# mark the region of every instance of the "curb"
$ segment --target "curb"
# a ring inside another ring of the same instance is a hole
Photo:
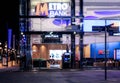
[[[0,72],[13,72],[21,70],[18,68],[20,67],[9,67],[11,68],[7,67],[9,68],[4,68],[0,69]]]

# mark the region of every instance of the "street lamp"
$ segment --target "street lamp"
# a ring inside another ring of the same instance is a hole
[[[105,27],[105,80],[107,80],[107,65],[106,67],[107,61],[107,51],[106,53],[107,49],[107,31],[108,27]]]
[[[98,32],[104,31],[105,35],[105,55],[104,59],[105,61],[104,65],[105,71],[105,77],[104,75],[106,81],[107,79],[107,65],[106,67],[107,61],[107,32],[108,32],[110,36],[110,33],[119,32],[119,28],[115,28],[111,26],[115,25],[112,23],[112,24],[104,26],[100,26],[92,27],[92,30],[95,31],[100,31]],[[105,22],[105,24],[106,24],[106,23]]]
[[[105,33],[105,80],[107,80],[107,32],[111,33],[112,31],[112,33],[120,31],[119,30],[119,28],[114,28],[113,25],[114,27],[114,23],[111,24],[104,27]]]

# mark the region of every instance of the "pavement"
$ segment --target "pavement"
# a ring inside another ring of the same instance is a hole
[[[6,72],[17,71],[21,68],[19,68],[19,64],[16,64],[15,60],[12,64],[12,62],[8,62],[8,65],[2,65],[4,64],[0,62],[0,72]]]
[[[6,71],[14,70],[16,72],[5,72],[1,73],[0,71],[0,81],[1,79],[0,83],[120,83],[120,70],[107,70],[107,78],[105,81],[105,71],[103,70],[87,70],[71,69],[59,69],[61,70],[55,69],[57,70],[53,69],[49,69],[49,71],[44,69],[42,69],[39,71],[23,71],[25,72],[21,71],[16,71],[17,67],[16,68],[16,69],[13,67],[9,68]],[[7,77],[7,81],[6,79]]]
[[[107,70],[106,76],[108,77],[105,80],[105,70],[103,69],[82,69],[84,70],[76,69],[44,69],[46,68],[38,69],[34,68],[34,69],[28,71],[20,70],[20,67],[18,66],[12,66],[10,67],[4,67],[0,68],[0,74],[4,73],[3,74],[7,77],[9,72],[10,74],[10,78],[8,79],[13,79],[13,80],[15,79],[17,80],[15,83],[17,83],[22,82],[20,83],[23,83],[27,81],[28,83],[32,83],[34,82],[29,80],[31,79],[36,79],[36,80],[35,80],[36,82],[34,83],[39,83],[41,80],[41,83],[53,83],[51,82],[56,83],[120,83],[120,70]],[[7,83],[7,82],[8,81],[4,82],[4,76],[1,78],[3,78],[3,82],[1,80],[1,83]],[[20,80],[17,78],[16,78],[16,74],[20,79],[22,80]],[[36,76],[39,78],[37,79],[36,78]],[[13,78],[11,77],[14,77],[14,79]],[[13,83],[14,83],[14,82],[11,82]],[[24,79],[25,78],[27,79]],[[18,81],[20,81],[18,82],[17,81]]]
[[[18,66],[14,66],[12,67],[4,67],[0,68],[0,72],[11,72],[16,71],[20,71],[20,68]]]

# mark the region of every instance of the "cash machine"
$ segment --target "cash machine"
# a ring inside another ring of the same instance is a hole
[[[69,52],[65,52],[62,57],[62,68],[64,69],[71,68],[71,53]]]

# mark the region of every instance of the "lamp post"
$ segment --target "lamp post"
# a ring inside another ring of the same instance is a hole
[[[117,31],[119,30],[119,28],[118,29],[113,28],[113,29],[111,28],[114,25],[114,23],[111,24],[104,27],[104,31],[105,31],[105,64],[104,65],[106,65],[104,66],[105,67],[105,80],[107,80],[107,32],[109,32],[110,33],[111,31],[114,32],[116,30]],[[110,31],[110,29],[112,29],[112,30]],[[105,21],[106,22],[106,21]],[[106,24],[106,23],[105,24]]]
[[[80,68],[82,71],[83,67],[83,34],[84,36],[83,28],[83,16],[84,18],[83,13],[83,0],[80,0],[80,15],[82,18],[80,18],[80,23],[81,21],[80,25],[81,23],[80,28],[80,34],[79,32],[80,36]]]
[[[108,27],[105,26],[105,80],[107,80],[107,65],[106,67],[107,61],[107,51],[106,53],[107,49],[107,31]]]

